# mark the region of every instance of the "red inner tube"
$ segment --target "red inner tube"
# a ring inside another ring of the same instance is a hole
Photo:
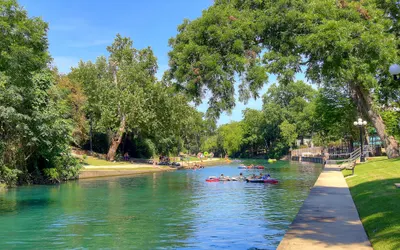
[[[219,182],[219,179],[206,179],[206,182]]]

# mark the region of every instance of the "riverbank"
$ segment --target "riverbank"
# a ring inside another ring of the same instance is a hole
[[[131,175],[147,173],[161,172],[174,171],[176,170],[176,168],[166,167],[165,166],[149,167],[137,166],[129,167],[129,165],[118,167],[120,166],[113,166],[109,167],[105,166],[101,167],[97,166],[87,166],[83,169],[81,171],[79,175],[79,179],[95,178],[100,177],[116,176]]]
[[[102,177],[112,176],[133,175],[138,174],[158,172],[173,171],[177,170],[179,168],[173,167],[156,165],[141,163],[129,163],[125,162],[119,163],[109,163],[109,165],[104,165],[105,160],[101,160],[95,161],[91,160],[91,162],[98,165],[85,165],[81,170],[79,175],[79,179],[93,178]],[[192,168],[195,164],[199,164],[205,166],[212,166],[222,164],[226,164],[226,160],[216,158],[199,161],[194,161],[180,162],[181,166],[180,168],[184,168],[188,169]]]
[[[330,165],[326,165],[315,184],[283,239],[278,247],[278,250],[290,250],[327,249],[345,249],[372,250],[372,248],[360,220],[349,190],[344,178],[337,166]]]
[[[346,179],[348,185],[362,222],[374,249],[376,250],[391,249],[400,249],[400,188],[395,187],[395,183],[400,183],[400,159],[387,159],[387,157],[377,157],[371,159],[366,163],[357,165],[355,171],[355,175],[351,177],[351,171],[344,171],[343,173]]]
[[[190,168],[189,169],[194,167],[194,165],[211,166],[213,166],[221,164],[228,164],[232,161],[228,161],[224,159],[218,158],[211,158],[213,159],[209,159],[201,161],[188,161],[178,162],[180,163],[182,167],[186,168]]]

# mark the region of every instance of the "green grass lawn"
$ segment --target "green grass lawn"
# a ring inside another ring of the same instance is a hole
[[[111,162],[104,160],[96,158],[91,156],[87,156],[87,157],[88,158],[84,159],[84,163],[88,165],[97,166],[112,166],[123,165],[127,165],[131,163],[127,162]]]
[[[351,171],[347,170],[343,172],[344,176],[348,176],[346,180],[355,203],[360,217],[370,240],[375,250],[391,250],[400,249],[400,188],[396,188],[394,183],[400,183],[400,159],[388,159],[385,157],[377,157],[370,160],[366,163],[357,165],[355,169],[355,175],[350,177]]]

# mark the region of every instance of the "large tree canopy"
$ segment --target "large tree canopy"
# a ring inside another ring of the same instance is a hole
[[[206,90],[211,90],[208,114],[213,117],[218,116],[222,110],[230,110],[234,105],[234,91],[235,79],[240,79],[239,92],[244,100],[252,96],[256,96],[258,91],[267,80],[267,73],[276,74],[281,85],[293,81],[296,73],[304,72],[308,80],[319,85],[347,87],[363,116],[372,123],[385,146],[389,157],[399,157],[397,142],[388,135],[373,96],[391,82],[388,72],[388,66],[396,59],[398,42],[393,30],[395,23],[393,7],[382,3],[377,8],[377,1],[372,0],[358,1],[345,1],[315,0],[308,1],[296,0],[273,1],[269,0],[218,0],[199,18],[191,22],[185,21],[179,28],[179,34],[171,40],[170,64],[169,77],[175,79],[178,87],[183,89],[193,96],[197,103]]]
[[[107,155],[107,159],[114,160],[118,147],[122,140],[123,136],[126,131],[132,131],[140,128],[154,116],[154,112],[150,112],[151,98],[151,90],[156,80],[155,75],[157,68],[156,58],[149,47],[139,51],[133,47],[133,41],[118,34],[113,44],[106,48],[110,54],[108,60],[104,57],[99,57],[94,65],[90,60],[88,63],[80,62],[78,67],[72,70],[71,77],[82,83],[84,89],[89,98],[92,102],[89,107],[90,112],[95,116],[97,113],[98,126],[111,134],[111,145]]]
[[[48,67],[50,60],[47,49],[47,24],[39,18],[29,18],[26,12],[13,0],[0,0],[0,7],[0,132],[0,183],[5,182],[9,185],[15,184],[19,175],[20,182],[44,182],[43,176],[47,177],[49,181],[58,181],[76,177],[77,172],[76,163],[70,156],[68,148],[72,131],[71,120],[64,116],[64,111],[68,109],[68,103],[58,102],[59,98],[62,94],[56,83],[54,75]]]
[[[167,86],[167,82],[158,82],[155,76],[157,68],[156,58],[150,48],[139,50],[134,48],[131,39],[117,35],[113,44],[106,48],[110,54],[109,58],[99,57],[95,63],[89,62],[80,62],[77,68],[73,68],[69,76],[72,80],[80,83],[88,100],[86,106],[87,116],[93,122],[95,130],[110,135],[110,142],[107,157],[112,162],[116,155],[118,148],[126,134],[130,134],[151,140],[156,143],[155,150],[161,153],[176,152],[182,150],[185,146],[189,148],[200,148],[200,137],[204,137],[203,119],[202,114],[190,105],[186,96]],[[189,139],[196,142],[197,146],[190,145]]]

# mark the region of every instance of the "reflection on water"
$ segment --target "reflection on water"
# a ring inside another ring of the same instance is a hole
[[[242,171],[245,175],[261,172],[236,169],[238,165],[218,166],[195,171],[191,170],[166,173],[158,173],[129,177],[120,177],[82,180],[55,186],[38,186],[17,188],[0,194],[0,249],[8,249],[12,248],[25,249],[39,248],[43,249],[66,248],[83,248],[184,249],[200,249],[219,248],[242,249],[256,248],[265,249],[275,249],[303,202],[321,170],[320,165],[279,162],[269,166],[264,172],[270,172],[271,176],[280,180],[278,185],[237,182],[206,183],[205,179],[210,175],[221,175],[236,176]],[[250,161],[245,163],[263,164],[263,162]]]

